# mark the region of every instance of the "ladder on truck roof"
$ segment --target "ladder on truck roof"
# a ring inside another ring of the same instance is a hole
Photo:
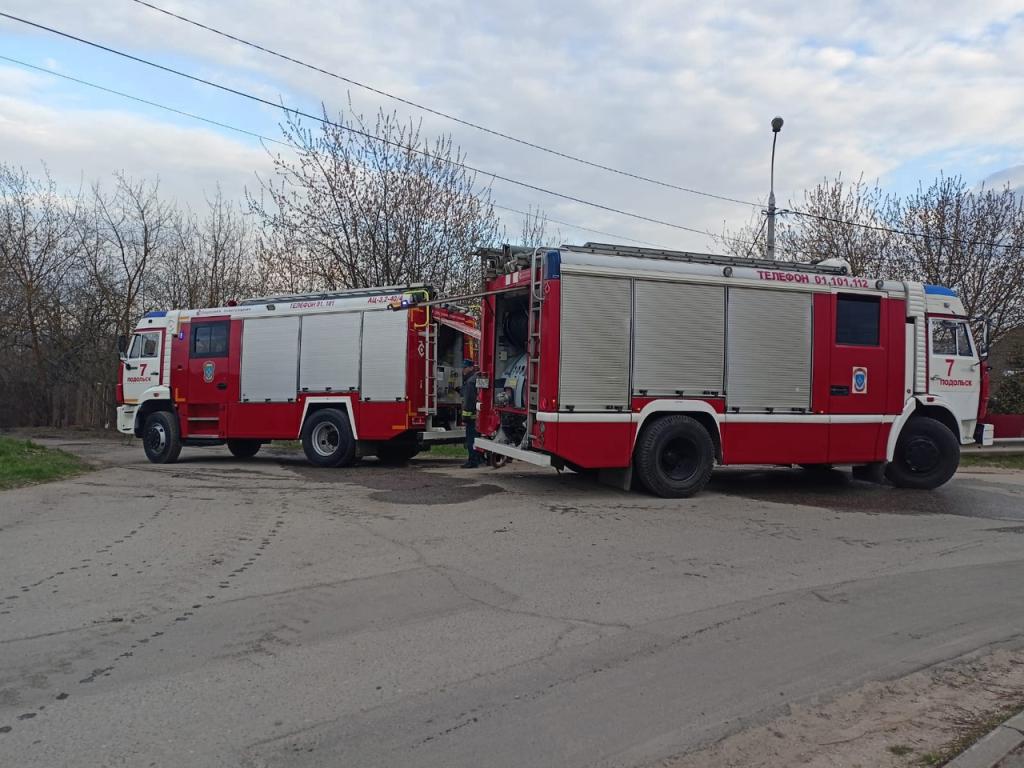
[[[532,442],[532,434],[539,407],[539,394],[540,344],[542,325],[544,294],[545,252],[538,247],[530,254],[530,290],[528,314],[528,335],[526,349],[527,356],[525,397],[527,414],[526,421],[526,429],[521,448],[529,448]]]
[[[789,271],[841,275],[849,274],[849,266],[844,263],[830,263],[793,262],[712,254],[617,245],[592,242],[588,242],[581,246],[566,245],[560,246],[565,250],[606,255],[668,260],[670,261],[738,267],[750,267],[762,269],[778,269]]]
[[[278,303],[327,300],[332,299],[366,297],[399,293],[411,290],[426,290],[432,292],[430,288],[421,282],[416,284],[346,289],[331,291],[289,294],[282,294],[244,299],[238,302],[239,305],[254,305],[270,303]]]

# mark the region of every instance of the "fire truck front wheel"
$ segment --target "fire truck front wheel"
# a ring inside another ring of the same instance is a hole
[[[154,411],[147,418],[144,424],[142,435],[144,450],[148,459],[153,463],[161,464],[166,463],[173,463],[177,460],[181,450],[180,434],[176,415],[168,411]]]
[[[885,473],[889,480],[898,487],[929,490],[941,486],[951,478],[959,465],[960,453],[959,442],[950,429],[937,420],[926,417],[916,417],[909,420],[898,438],[892,462],[887,465]]]
[[[324,409],[316,412],[308,418],[302,432],[302,444],[307,459],[314,465],[324,467],[339,467],[352,465],[356,458],[356,445],[346,412],[335,409]]]
[[[637,442],[634,457],[635,470],[640,481],[651,493],[661,497],[680,498],[692,496],[702,490],[709,480],[714,464],[715,451],[713,440],[705,427],[696,420],[688,416],[679,414],[660,417],[644,429]]]

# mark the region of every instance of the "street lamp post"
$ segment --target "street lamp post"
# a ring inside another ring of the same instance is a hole
[[[775,260],[775,217],[776,213],[774,189],[774,162],[776,141],[784,122],[782,118],[777,116],[771,122],[773,137],[770,177],[770,193],[768,202],[767,221],[767,259]]]

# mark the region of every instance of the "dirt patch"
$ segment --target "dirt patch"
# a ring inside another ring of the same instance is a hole
[[[789,714],[763,725],[728,737],[704,749],[651,764],[650,768],[729,768],[752,765],[795,766],[814,768],[835,768],[839,766],[859,766],[877,768],[903,768],[941,765],[1024,704],[1024,651],[998,651],[983,657],[940,665],[888,683],[871,683],[820,706],[791,707]]]
[[[334,484],[343,483],[360,486],[375,491],[370,496],[371,500],[395,504],[422,505],[454,504],[474,501],[503,491],[502,487],[492,484],[475,482],[483,470],[464,470],[465,475],[434,474],[421,471],[428,468],[452,468],[452,462],[444,460],[417,460],[404,467],[385,466],[371,459],[349,468],[323,469],[309,466],[303,462],[282,460],[280,464],[311,482]]]

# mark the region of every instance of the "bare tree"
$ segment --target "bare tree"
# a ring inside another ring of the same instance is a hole
[[[174,212],[171,223],[171,234],[164,250],[164,257],[154,266],[151,295],[162,305],[168,307],[204,307],[221,305],[228,299],[244,297],[261,289],[259,275],[254,269],[254,234],[239,209],[224,197],[219,185],[213,197],[208,199],[205,215],[201,218],[188,209]]]
[[[40,180],[32,179],[25,170],[0,164],[0,281],[5,295],[0,301],[3,315],[0,325],[4,330],[2,352],[6,360],[7,378],[20,367],[23,380],[31,381],[33,397],[22,398],[20,407],[32,409],[39,416],[50,412],[53,386],[56,379],[53,352],[54,342],[64,340],[61,331],[62,309],[68,269],[75,256],[73,232],[78,200],[61,197],[48,173]],[[25,370],[18,362],[28,363],[29,376],[24,377]]]
[[[372,125],[356,114],[331,121],[324,111],[324,122],[315,130],[307,129],[292,112],[282,126],[283,136],[297,154],[270,153],[274,166],[274,178],[260,180],[259,195],[248,195],[250,210],[277,239],[298,246],[289,256],[288,272],[303,276],[307,288],[334,288],[428,282],[443,290],[463,290],[474,283],[474,263],[468,255],[480,245],[493,243],[498,228],[488,189],[478,186],[475,175],[463,167],[464,156],[447,135],[428,142],[414,123],[402,123],[395,114],[378,113]]]
[[[95,286],[114,314],[117,333],[128,333],[142,311],[148,307],[146,292],[151,267],[159,255],[165,252],[171,237],[174,215],[173,207],[159,196],[159,181],[151,183],[132,179],[121,173],[116,173],[113,193],[105,192],[98,181],[93,185],[91,210],[82,227],[83,239],[89,241],[91,247],[85,249],[85,265]]]
[[[549,231],[549,221],[546,213],[539,207],[530,206],[521,222],[518,243],[527,247],[545,247],[557,245],[561,240],[561,233],[558,229],[553,232]]]
[[[900,236],[900,247],[892,253],[892,269],[905,276],[956,288],[969,316],[987,315],[992,323],[992,340],[997,340],[1011,329],[1024,326],[1024,200],[1008,188],[971,190],[960,177],[941,177],[927,187],[922,187],[904,200],[894,198],[889,201],[887,219],[894,228],[918,233],[922,236]]]
[[[790,207],[799,214],[782,216],[787,219],[777,236],[782,247],[796,258],[819,260],[829,258],[845,259],[850,265],[852,274],[886,276],[890,261],[890,253],[895,241],[893,235],[884,229],[888,224],[885,214],[886,198],[877,182],[870,184],[861,176],[852,182],[845,181],[841,175],[832,180],[826,180],[812,189],[805,192],[803,204]]]
[[[792,204],[777,231],[777,240],[788,257],[812,262],[828,258],[843,258],[850,263],[854,274],[913,280],[946,285],[957,289],[969,316],[987,315],[993,323],[993,341],[1011,329],[1024,325],[1024,200],[1008,189],[970,189],[960,177],[942,177],[905,198],[884,195],[877,183],[867,185],[861,177],[851,184],[838,177],[806,191],[801,205]],[[737,254],[737,245],[728,245],[728,239],[751,240],[752,224],[736,233],[723,234],[726,249]]]

